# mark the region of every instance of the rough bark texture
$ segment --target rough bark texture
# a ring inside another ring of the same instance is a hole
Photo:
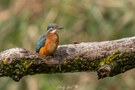
[[[22,48],[14,48],[4,51],[0,53],[0,76],[7,76],[13,78],[13,80],[18,81],[24,76],[28,75],[32,75],[42,73],[50,74],[55,73],[75,72],[80,72],[85,71],[89,72],[90,71],[96,71],[98,75],[98,78],[102,78],[110,76],[113,76],[124,72],[135,67],[135,37],[130,37],[132,38],[126,38],[118,40],[109,41],[97,42],[92,42],[76,44],[62,45],[59,46],[57,50],[54,54],[53,56],[39,56],[38,54],[32,53]]]

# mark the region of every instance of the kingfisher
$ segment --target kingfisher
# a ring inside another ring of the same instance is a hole
[[[37,42],[36,48],[36,52],[40,54],[40,55],[44,55],[48,56],[49,55],[53,55],[53,54],[56,50],[58,46],[59,42],[59,37],[57,33],[55,33],[59,30],[63,29],[63,27],[61,26],[56,25],[58,24],[52,23],[48,25],[46,34],[39,38]]]

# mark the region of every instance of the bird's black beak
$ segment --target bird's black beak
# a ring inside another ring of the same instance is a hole
[[[65,28],[61,26],[60,26],[56,29],[60,30]]]

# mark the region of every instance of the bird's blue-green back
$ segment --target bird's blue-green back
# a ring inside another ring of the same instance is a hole
[[[36,48],[36,52],[39,52],[41,47],[43,47],[44,43],[45,45],[46,38],[44,34],[43,36],[38,39]]]

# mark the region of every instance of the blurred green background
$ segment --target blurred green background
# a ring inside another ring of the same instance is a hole
[[[46,32],[46,28],[49,23],[54,22],[66,28],[63,31],[59,32],[60,40],[60,44],[67,44],[75,42],[90,42],[97,41],[112,40],[126,37],[135,36],[135,0],[0,0],[0,51],[15,47],[22,47],[34,53],[36,42],[38,37],[42,35]],[[87,72],[79,73],[54,74],[51,75],[45,74],[30,76],[25,77],[19,82],[15,82],[11,79],[6,77],[0,77],[0,90],[135,90],[135,71],[134,69],[122,74],[118,75],[114,77],[98,80],[95,72],[85,73]]]

